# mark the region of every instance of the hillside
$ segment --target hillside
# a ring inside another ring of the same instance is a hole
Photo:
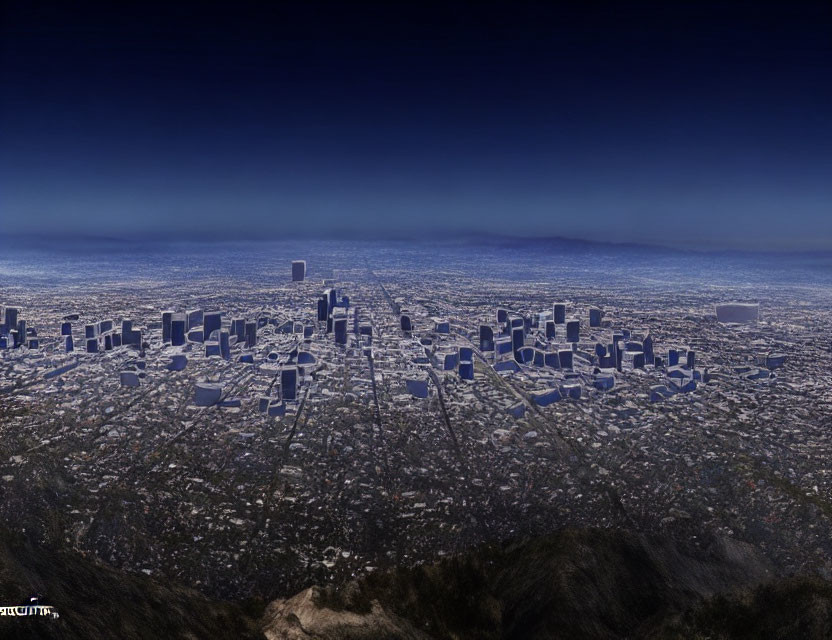
[[[34,592],[44,596],[42,603],[56,606],[60,619],[25,617],[0,617],[0,638],[59,638],[68,640],[105,639],[131,640],[170,638],[231,638],[238,640],[260,637],[255,620],[259,611],[245,611],[237,605],[211,601],[193,590],[160,584],[144,576],[129,575],[100,565],[77,554],[35,547],[20,536],[2,532],[0,536],[0,605],[26,605]]]

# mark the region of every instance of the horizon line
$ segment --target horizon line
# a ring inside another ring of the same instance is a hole
[[[88,232],[12,231],[0,231],[0,244],[9,240],[56,243],[61,242],[77,243],[84,242],[131,244],[151,243],[156,244],[209,244],[278,242],[298,239],[355,242],[405,242],[446,244],[456,240],[478,241],[483,243],[494,242],[528,243],[539,245],[558,243],[569,243],[586,247],[648,250],[675,253],[764,255],[768,254],[793,255],[832,254],[832,246],[824,248],[788,248],[735,246],[688,246],[643,242],[604,240],[575,236],[553,235],[516,235],[500,233],[454,229],[411,231],[358,231],[352,228],[343,228],[320,232],[293,231],[263,233],[250,237],[239,233],[189,232],[186,237],[171,237],[171,231],[146,231],[117,234],[99,234]]]

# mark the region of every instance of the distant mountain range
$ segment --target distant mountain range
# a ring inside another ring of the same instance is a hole
[[[644,243],[601,241],[561,236],[521,236],[465,231],[444,231],[413,233],[391,233],[341,230],[318,233],[289,233],[278,235],[260,233],[250,236],[231,231],[221,236],[215,233],[198,232],[181,235],[154,233],[140,233],[119,235],[79,233],[0,233],[0,247],[28,249],[66,249],[76,246],[116,246],[125,248],[174,243],[208,244],[212,243],[271,242],[299,240],[338,241],[367,243],[384,242],[399,242],[445,246],[480,246],[511,249],[555,250],[559,252],[634,252],[659,255],[776,256],[832,257],[832,250],[763,250],[712,248],[692,248]]]

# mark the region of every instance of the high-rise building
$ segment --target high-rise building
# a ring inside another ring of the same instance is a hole
[[[187,319],[185,313],[174,313],[171,318],[171,344],[174,346],[180,346],[185,344]]]
[[[589,327],[601,327],[601,316],[602,318],[601,310],[593,307],[589,311]]]
[[[257,345],[257,322],[245,322],[245,347],[250,349]]]
[[[231,324],[231,335],[235,335],[238,343],[243,343],[245,339],[245,320],[242,318],[233,318]]]
[[[19,309],[15,307],[6,307],[4,314],[4,333],[7,333],[16,328],[18,321]]]
[[[304,281],[306,273],[306,260],[297,260],[292,262],[292,280],[298,282]]]
[[[162,321],[162,335],[163,343],[169,343],[171,340],[171,319],[173,315],[173,311],[167,310],[169,311],[163,311],[161,315]]]
[[[514,327],[512,330],[512,348],[515,354],[515,359],[519,359],[519,351],[524,345],[525,339],[523,327]]]
[[[654,354],[653,339],[649,333],[643,340],[643,349],[645,360],[645,365],[654,365]]]
[[[204,311],[201,309],[194,309],[186,311],[187,323],[186,330],[199,329],[203,329],[204,321]]]
[[[295,400],[297,396],[297,369],[294,365],[289,367],[284,367],[281,371],[281,392],[283,400]]]
[[[213,312],[206,312],[202,315],[203,319],[203,337],[205,341],[218,339],[212,335],[214,331],[220,332],[222,324],[222,312],[218,311]],[[197,327],[188,327],[192,329]],[[203,313],[200,310],[199,313]]]
[[[318,300],[317,307],[317,320],[320,322],[326,321],[328,312],[328,300],[326,295],[324,295]]]
[[[624,337],[623,333],[614,333],[612,347],[611,351],[615,361],[615,368],[620,372],[622,368],[623,352],[620,344]]]
[[[553,306],[553,320],[555,324],[564,324],[566,320],[566,305],[563,303],[555,303]]]
[[[219,343],[220,353],[221,357],[226,360],[230,360],[230,339],[229,332],[221,330]]]
[[[485,352],[494,351],[494,336],[492,328],[488,325],[481,325],[479,330],[480,344],[480,351]]]
[[[128,319],[122,321],[121,338],[123,345],[133,345],[141,348],[142,334],[141,330],[134,330],[132,327],[132,321]]]
[[[346,316],[338,316],[334,318],[334,333],[335,343],[338,344],[346,345],[347,341],[347,320]]]
[[[566,341],[575,343],[579,341],[580,325],[580,320],[571,320],[566,323]]]

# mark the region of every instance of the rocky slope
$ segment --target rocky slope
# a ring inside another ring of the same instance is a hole
[[[287,600],[273,601],[264,615],[264,633],[271,640],[399,638],[403,639],[442,638],[469,639],[628,638],[751,637],[737,621],[756,620],[750,629],[806,630],[807,634],[782,637],[824,638],[830,619],[830,587],[827,583],[797,582],[757,588],[772,577],[768,563],[753,548],[730,539],[714,539],[699,548],[682,549],[664,541],[619,532],[579,530],[500,547],[490,546],[471,554],[432,565],[375,574],[339,590],[312,588]],[[770,620],[763,615],[778,611]]]

